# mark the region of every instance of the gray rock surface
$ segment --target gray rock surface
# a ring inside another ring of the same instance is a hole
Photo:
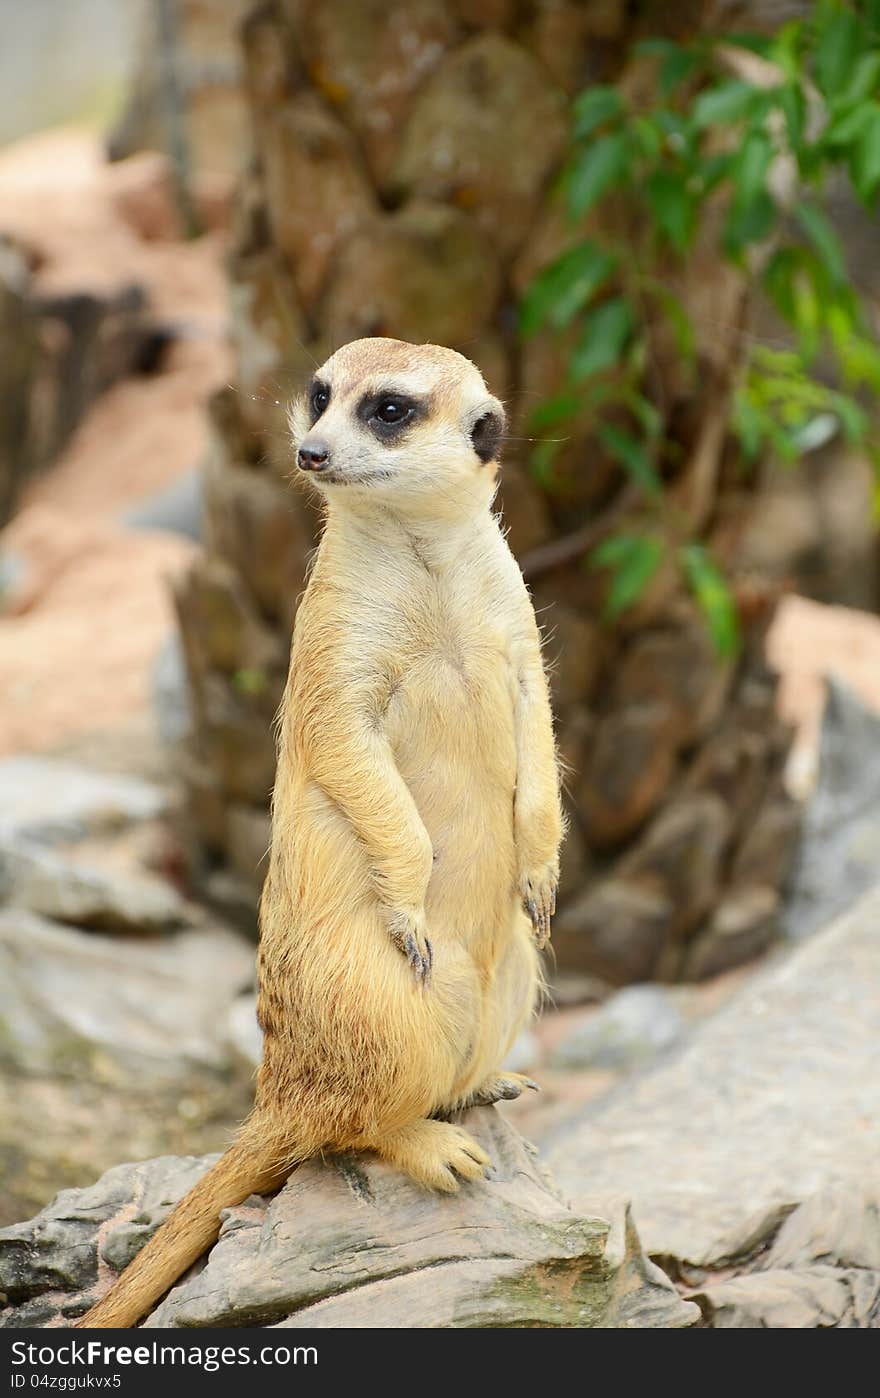
[[[169,796],[162,788],[134,777],[96,771],[54,758],[22,755],[0,760],[0,839],[28,838],[44,842],[72,840],[95,834],[111,833],[133,823],[157,818],[168,810]]]
[[[576,1209],[605,1209],[614,1198],[629,1200],[648,1253],[700,1267],[741,1246],[757,1217],[806,1203],[821,1190],[849,1200],[878,1185],[880,1158],[880,888],[875,888],[843,917],[760,972],[714,1016],[692,1031],[682,1048],[549,1135],[543,1143],[549,1164]]]
[[[164,880],[135,873],[114,872],[88,865],[27,840],[6,841],[0,835],[0,901],[64,923],[101,930],[142,933],[170,930],[185,919],[185,902],[171,885]]]
[[[676,991],[664,986],[646,984],[628,987],[611,996],[600,1008],[585,1014],[555,1046],[548,1061],[550,1067],[564,1069],[599,1068],[606,1069],[629,1069],[651,1061],[680,1041],[687,1029],[687,1022],[680,1008]]]
[[[757,1226],[741,1235],[732,1252],[721,1250],[708,1268],[679,1268],[680,1282],[695,1285],[689,1296],[700,1306],[705,1324],[713,1328],[880,1328],[880,1190],[876,1183],[863,1190],[840,1187],[818,1192],[792,1211],[771,1211]]]
[[[880,870],[880,719],[840,682],[832,677],[828,682],[828,692],[821,733],[818,784],[806,808],[802,837],[782,922],[783,932],[794,941],[809,935],[851,904],[854,899],[877,881]]]
[[[469,1113],[467,1125],[493,1157],[492,1179],[463,1187],[458,1196],[432,1196],[378,1160],[357,1156],[307,1162],[272,1201],[254,1197],[226,1214],[222,1235],[206,1260],[175,1288],[145,1322],[148,1327],[239,1326],[411,1328],[525,1326],[559,1327],[666,1328],[693,1325],[700,1312],[680,1297],[662,1272],[645,1258],[633,1226],[620,1212],[611,1227],[600,1218],[573,1213],[562,1203],[531,1149],[492,1108]],[[63,1193],[34,1220],[0,1231],[0,1286],[8,1300],[0,1325],[11,1327],[55,1325],[81,1313],[107,1286],[211,1160],[165,1158],[113,1169],[89,1189]]]
[[[222,1032],[223,1014],[237,993],[247,985],[253,973],[253,949],[232,933],[220,928],[192,928],[172,936],[125,941],[56,924],[22,909],[0,911],[0,1062],[26,1073],[119,1080],[148,1072],[155,1081],[187,1074],[194,1064],[219,1071],[229,1064],[229,1049]]]

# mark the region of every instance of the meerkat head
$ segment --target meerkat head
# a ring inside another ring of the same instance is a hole
[[[292,407],[290,422],[298,468],[325,496],[350,504],[373,501],[410,514],[460,513],[486,506],[492,499],[505,418],[501,403],[489,394],[481,375],[470,361],[451,349],[376,337],[354,341],[342,347],[316,372],[304,396]]]

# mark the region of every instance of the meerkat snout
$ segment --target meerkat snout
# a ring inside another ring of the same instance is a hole
[[[300,469],[306,471],[321,471],[327,469],[331,460],[331,452],[326,442],[312,437],[306,437],[299,447],[297,454],[297,463]]]

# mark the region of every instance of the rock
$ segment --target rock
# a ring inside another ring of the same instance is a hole
[[[132,824],[157,818],[167,812],[170,802],[169,793],[160,787],[136,778],[96,771],[54,758],[34,756],[13,756],[0,761],[0,839],[22,838],[52,842],[117,831]]]
[[[542,1052],[541,1047],[536,1034],[527,1028],[520,1032],[504,1059],[503,1067],[515,1072],[526,1072],[540,1060]]]
[[[766,639],[767,662],[779,673],[779,708],[785,719],[796,727],[796,740],[787,771],[787,786],[802,799],[814,789],[818,774],[820,742],[829,676],[852,692],[866,708],[880,714],[880,616],[850,607],[826,606],[801,596],[785,596],[778,606]],[[859,571],[853,567],[851,556],[847,564],[854,578]],[[867,571],[862,571],[861,579],[868,579]]]
[[[185,741],[192,729],[192,711],[189,691],[186,681],[186,673],[183,649],[179,633],[175,629],[167,637],[154,662],[151,678],[152,706],[161,740],[165,745],[174,745]]]
[[[658,814],[635,846],[616,866],[615,876],[627,882],[657,892],[669,901],[674,910],[671,926],[675,933],[683,935],[690,931],[712,905],[723,877],[723,862],[730,830],[729,816],[725,803],[711,793],[673,798]]]
[[[582,969],[616,983],[649,979],[655,970],[675,917],[674,906],[663,894],[607,877],[589,886],[585,893],[568,904],[558,914],[554,924],[553,941],[560,964],[567,970]]]
[[[149,241],[177,241],[186,236],[174,181],[174,170],[168,157],[155,150],[144,150],[126,159],[112,162],[108,170],[109,193],[115,212],[139,238]]]
[[[630,1069],[653,1060],[680,1041],[686,1031],[686,1021],[676,1001],[675,993],[661,985],[633,985],[617,992],[599,1008],[588,1012],[556,1045],[548,1061],[550,1067],[562,1069]]]
[[[24,250],[0,234],[0,525],[4,524],[11,513],[24,477],[32,465],[35,405],[32,401],[32,391],[40,360],[37,317],[29,298],[29,270]]]
[[[880,1328],[880,1193],[872,1188],[830,1189],[818,1192],[793,1210],[771,1211],[749,1235],[731,1244],[741,1252],[725,1253],[704,1269],[680,1268],[680,1281],[699,1286],[689,1297],[699,1305],[706,1325],[713,1328]]]
[[[465,1123],[493,1157],[492,1179],[463,1187],[458,1196],[433,1196],[374,1158],[347,1156],[307,1162],[272,1201],[253,1198],[226,1213],[222,1232],[203,1269],[178,1284],[145,1322],[146,1327],[238,1326],[414,1328],[456,1327],[675,1328],[693,1324],[699,1313],[643,1255],[633,1225],[618,1212],[613,1228],[601,1219],[573,1214],[561,1201],[533,1152],[493,1108],[470,1112]],[[107,1286],[212,1160],[165,1158],[113,1169],[90,1189],[64,1193],[35,1219],[0,1232],[0,1285],[9,1302],[0,1322],[4,1327],[47,1326],[80,1314]]]
[[[236,998],[228,1012],[226,1026],[229,1040],[234,1049],[252,1071],[258,1067],[262,1059],[263,1049],[262,1033],[256,1017],[256,994],[250,991]]]
[[[751,979],[718,1013],[698,1026],[670,1060],[628,1083],[626,1093],[607,1097],[544,1141],[549,1163],[577,1209],[605,1207],[611,1198],[629,1199],[648,1253],[701,1266],[721,1256],[732,1235],[742,1241],[757,1216],[807,1201],[821,1188],[852,1198],[875,1176],[880,1152],[880,1076],[877,1072],[877,1046],[880,1041],[880,888],[876,888],[843,917]]]
[[[851,904],[854,898],[876,883],[880,859],[880,717],[865,707],[851,689],[833,678],[828,681],[828,694],[821,730],[818,783],[805,811],[803,832],[781,925],[787,938],[803,939]]]
[[[614,710],[651,702],[666,705],[673,716],[679,743],[689,744],[705,736],[718,719],[730,689],[733,671],[730,663],[720,663],[707,627],[701,619],[691,624],[684,623],[673,630],[650,630],[634,638],[624,653],[616,670],[611,697],[611,706]]]
[[[779,934],[781,900],[775,888],[759,885],[728,891],[705,927],[687,950],[682,967],[683,977],[688,980],[703,980],[733,968],[765,951]]]
[[[246,594],[241,578],[229,564],[216,556],[200,558],[185,577],[174,583],[174,594],[178,617],[191,656],[194,646],[200,648],[202,668],[219,670],[232,675],[240,671],[268,672],[280,667],[282,663],[277,637],[262,621],[254,605]]]
[[[140,503],[124,515],[123,519],[126,524],[137,529],[160,530],[179,533],[196,541],[200,541],[202,532],[203,498],[202,474],[198,469],[192,469],[168,486]]]
[[[772,794],[746,829],[734,857],[731,867],[731,878],[735,884],[763,885],[770,888],[780,889],[789,880],[798,839],[801,834],[803,811],[800,805],[782,793],[777,792]]]
[[[622,712],[611,712],[600,720],[579,788],[579,799],[589,841],[602,848],[619,843],[633,834],[657,807],[668,790],[677,757],[677,740],[674,713],[666,703],[635,703]]]
[[[185,907],[183,900],[170,884],[155,877],[109,872],[44,849],[30,841],[5,842],[0,837],[0,899],[12,907],[25,909],[56,921],[99,930],[144,933],[169,930],[184,921]]]
[[[230,1063],[221,1027],[224,1011],[253,975],[253,951],[238,936],[219,928],[190,929],[170,937],[126,942],[58,925],[25,910],[9,909],[0,913],[0,1061],[27,1073],[135,1082],[145,1073],[158,1082],[182,1076],[194,1065],[219,1071]]]
[[[607,644],[602,627],[595,621],[557,600],[549,588],[533,591],[533,599],[539,622],[545,630],[544,650],[551,687],[554,713],[559,714],[576,705],[589,702],[598,679]]]
[[[226,819],[227,845],[232,868],[257,889],[261,888],[267,867],[267,856],[271,840],[271,819],[268,811],[263,808],[230,801],[227,808]]]
[[[296,599],[304,585],[308,558],[314,545],[309,517],[287,484],[282,484],[274,474],[231,463],[222,451],[214,452],[206,468],[207,511],[206,516],[206,545],[231,565],[246,583],[263,614],[278,622],[286,635],[291,627]]]

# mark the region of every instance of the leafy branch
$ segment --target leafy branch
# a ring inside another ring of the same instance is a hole
[[[786,24],[773,36],[733,35],[681,44],[664,39],[646,41],[636,51],[655,66],[655,100],[646,108],[613,86],[593,86],[573,103],[570,155],[559,186],[571,232],[570,245],[533,279],[521,302],[520,327],[525,337],[547,330],[567,345],[567,380],[560,394],[538,406],[530,424],[539,437],[531,467],[552,493],[561,429],[576,419],[618,464],[638,492],[647,524],[636,532],[611,534],[592,549],[587,562],[610,572],[607,612],[616,617],[637,601],[670,549],[722,652],[737,648],[736,610],[724,578],[704,547],[689,538],[666,478],[675,457],[667,421],[650,388],[651,328],[658,318],[667,326],[682,368],[695,379],[695,328],[688,309],[669,287],[668,268],[682,264],[709,228],[720,255],[768,298],[789,329],[790,347],[740,346],[727,420],[747,463],[769,455],[790,462],[840,430],[880,460],[861,395],[880,393],[880,346],[847,267],[844,251],[823,206],[828,179],[843,174],[866,209],[875,209],[880,182],[880,0],[817,0],[809,17]],[[603,210],[627,209],[627,254],[601,227]]]

